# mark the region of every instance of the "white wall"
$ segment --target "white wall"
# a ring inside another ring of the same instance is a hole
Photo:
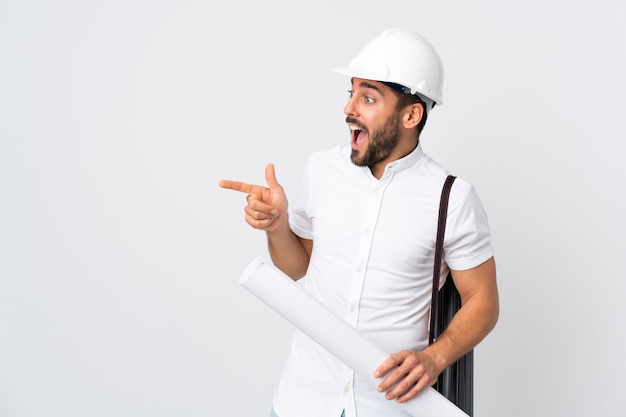
[[[283,0],[233,2],[118,0],[104,2],[0,0],[0,416],[14,417],[266,416],[290,337],[291,326],[237,284],[240,273],[253,257],[266,253],[264,236],[243,223],[244,196],[216,187],[222,177],[262,183],[265,163],[275,162],[279,179],[293,196],[306,155],[348,140],[342,113],[349,83],[329,69],[347,63],[367,41],[389,26],[419,29],[439,50],[446,66],[445,104],[433,113],[423,137],[425,150],[456,173],[475,184],[489,213],[498,265],[502,310],[498,326],[476,351],[476,416],[626,416],[622,374],[626,371],[625,292],[625,170],[623,161],[626,84],[626,3],[620,0],[503,2],[492,0],[438,2],[386,0],[292,2]]]

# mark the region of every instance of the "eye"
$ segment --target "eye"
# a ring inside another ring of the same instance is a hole
[[[364,95],[360,95],[360,100],[361,100],[366,104],[372,104],[376,103],[376,101],[374,97]],[[352,99],[355,95],[356,93],[352,90],[348,90],[349,98]]]

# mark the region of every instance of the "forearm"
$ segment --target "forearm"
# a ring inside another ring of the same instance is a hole
[[[440,335],[435,343],[425,349],[424,353],[430,356],[440,370],[444,369],[477,345],[493,328],[497,321],[499,313],[499,299],[496,280],[496,272],[495,261],[493,257],[480,265],[468,270],[452,270],[452,276],[461,298],[461,307],[452,320],[445,331]]]
[[[294,280],[298,280],[305,275],[308,267],[312,245],[312,242],[301,239],[293,233],[287,224],[274,232],[267,232],[268,248],[273,264]]]
[[[435,342],[423,351],[431,357],[439,369],[443,370],[473,348],[488,335],[497,322],[499,311],[497,296],[477,295],[466,301],[456,314],[445,331],[438,338]]]

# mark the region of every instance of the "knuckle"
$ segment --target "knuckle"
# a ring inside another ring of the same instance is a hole
[[[406,374],[405,370],[404,370],[399,367],[398,366],[391,374],[391,375],[395,380],[399,380],[406,375]]]
[[[247,215],[246,216],[246,222],[251,226],[254,228],[259,229],[261,229],[261,222],[253,216],[249,214]]]
[[[397,387],[399,391],[403,392],[407,392],[408,391],[414,387],[414,383],[409,382],[406,378],[400,382]]]
[[[413,367],[417,365],[419,362],[419,361],[415,355],[410,355],[407,359],[406,361],[409,365]]]

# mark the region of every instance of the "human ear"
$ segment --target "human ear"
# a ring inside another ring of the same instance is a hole
[[[422,119],[424,112],[424,106],[420,103],[413,103],[407,107],[403,117],[403,124],[405,128],[409,129],[414,127],[418,125]]]

